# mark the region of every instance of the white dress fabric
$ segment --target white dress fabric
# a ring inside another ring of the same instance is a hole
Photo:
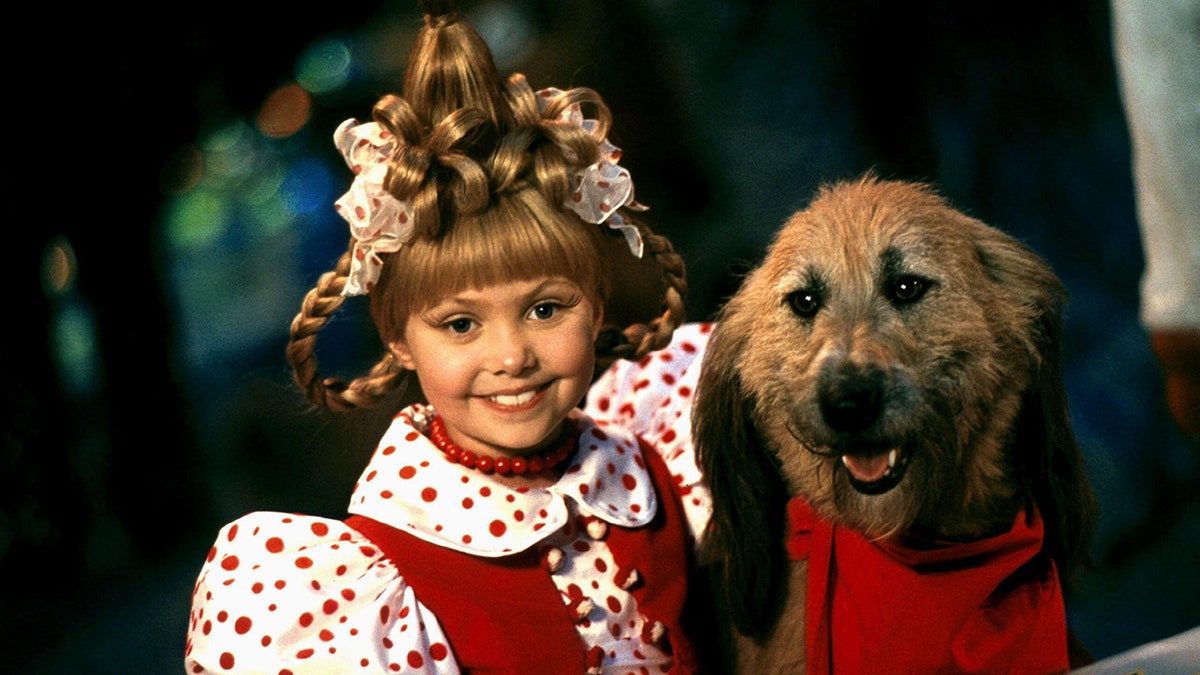
[[[551,487],[508,487],[447,459],[426,436],[433,410],[416,404],[397,415],[356,486],[348,511],[392,526],[439,546],[483,557],[499,557],[533,547],[558,549],[566,560],[550,573],[566,605],[579,602],[579,588],[589,589],[587,619],[575,625],[586,646],[605,649],[603,672],[663,672],[672,660],[643,636],[651,634],[606,545],[590,524],[636,527],[652,520],[659,505],[647,470],[638,460],[636,436],[608,419],[594,422],[583,414],[574,414],[580,432],[577,451],[564,475]],[[188,673],[454,673],[460,670],[440,623],[374,543],[341,521],[295,514],[256,511],[222,528],[200,573],[194,592],[185,659]],[[666,442],[660,450],[684,504],[688,527],[693,534],[704,531],[712,506],[688,447]]]
[[[642,437],[664,457],[674,474],[682,477],[683,505],[690,523],[706,524],[711,514],[711,498],[701,480],[700,471],[696,464],[691,432],[691,409],[704,353],[713,327],[713,323],[688,323],[676,328],[670,345],[637,361],[617,361],[591,386],[584,412],[602,426],[626,429]],[[703,529],[692,529],[697,542],[702,539]]]

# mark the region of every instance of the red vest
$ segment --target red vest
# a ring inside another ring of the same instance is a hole
[[[541,567],[537,548],[498,558],[480,557],[441,547],[369,518],[354,515],[345,522],[377,545],[390,559],[423,604],[434,612],[464,673],[577,674],[585,673],[585,646],[551,576]],[[605,541],[620,568],[637,570],[642,578],[631,590],[640,611],[649,622],[660,621],[667,627],[667,649],[675,656],[671,673],[685,674],[699,671],[692,644],[681,623],[693,565],[692,542],[685,528],[682,507],[672,489],[670,472],[658,454],[643,444],[642,448],[658,498],[657,516],[645,527],[630,529],[609,524]]]
[[[1043,675],[1068,671],[1067,628],[1063,599],[1053,560],[1038,561],[1044,525],[1036,509],[1018,515],[1011,530],[1001,535],[967,543],[922,542],[919,546],[908,546],[894,538],[874,542],[847,528],[834,526],[817,515],[802,498],[794,497],[788,504],[789,529],[787,547],[791,560],[807,559],[806,655],[809,675],[897,672],[922,674],[1009,673]]]

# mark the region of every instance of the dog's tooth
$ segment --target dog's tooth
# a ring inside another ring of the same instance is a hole
[[[888,455],[888,465],[889,469],[894,468],[896,464],[898,457],[898,449],[892,449]]]

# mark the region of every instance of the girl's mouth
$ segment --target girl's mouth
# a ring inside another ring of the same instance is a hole
[[[510,411],[519,411],[534,407],[540,399],[549,385],[547,384],[513,393],[492,394],[483,398],[494,407]]]

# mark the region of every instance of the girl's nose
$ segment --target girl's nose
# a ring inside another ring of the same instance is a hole
[[[536,363],[536,358],[531,344],[519,330],[506,330],[496,337],[497,341],[492,358],[493,362],[492,369],[497,374],[517,375]]]

